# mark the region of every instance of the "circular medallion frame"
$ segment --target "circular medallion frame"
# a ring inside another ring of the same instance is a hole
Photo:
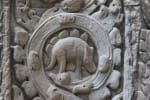
[[[61,30],[67,28],[76,28],[81,29],[89,33],[89,35],[93,41],[96,47],[98,55],[98,58],[104,55],[109,57],[109,59],[112,59],[112,49],[108,34],[108,31],[97,21],[93,18],[89,16],[81,14],[63,13],[64,14],[59,14],[55,16],[51,17],[47,19],[41,24],[39,25],[33,33],[29,41],[27,49],[27,56],[28,54],[27,64],[30,70],[31,75],[31,79],[32,81],[35,85],[38,91],[43,97],[43,98],[47,99],[46,92],[49,87],[54,85],[46,76],[45,71],[44,73],[43,56],[43,51],[44,45],[49,37],[51,36],[59,30]],[[98,61],[97,71],[89,78],[91,79],[81,81],[81,83],[84,82],[82,83],[89,81],[94,83],[93,91],[101,87],[105,82],[109,76],[112,71],[113,67],[113,63],[110,65],[112,65],[108,72],[104,73],[101,73],[99,70],[101,66],[99,62],[101,61]],[[31,68],[33,67],[29,64],[32,57],[30,59],[30,54],[31,52],[35,52],[38,54],[39,58],[38,64],[39,63],[38,68]],[[59,90],[59,92],[64,94],[68,95],[68,94],[73,96],[75,95],[69,92],[58,87],[57,87]]]

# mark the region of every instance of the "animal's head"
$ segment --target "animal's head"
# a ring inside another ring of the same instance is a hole
[[[64,11],[65,9],[65,11],[74,13],[75,12],[79,12],[82,8],[84,5],[85,0],[64,0],[62,3],[62,7]]]
[[[114,14],[118,14],[120,12],[121,8],[121,1],[119,0],[113,0],[110,5],[109,8],[110,13]]]

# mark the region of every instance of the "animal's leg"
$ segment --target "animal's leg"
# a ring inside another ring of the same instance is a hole
[[[88,55],[89,51],[88,53],[88,47],[84,47],[84,51],[83,58],[83,62],[86,63],[88,62]]]
[[[51,62],[50,63],[46,69],[48,70],[52,70],[54,68],[56,61],[56,57],[53,53],[51,57]]]
[[[75,73],[76,71],[77,77],[78,75],[81,80],[82,76],[81,73],[81,69],[82,61],[83,61],[82,58],[84,58],[80,55],[84,55],[79,52],[77,52],[76,59],[76,68]]]
[[[61,73],[65,72],[66,68],[66,55],[64,54],[58,57],[58,62],[60,69],[59,68],[59,73]]]
[[[88,47],[86,51],[85,52],[85,58],[86,56],[84,63],[86,70],[90,73],[94,73],[96,71],[96,67],[93,60],[93,49],[94,51],[93,47]]]

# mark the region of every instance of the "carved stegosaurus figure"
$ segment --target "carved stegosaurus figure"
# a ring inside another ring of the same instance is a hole
[[[65,72],[67,63],[67,61],[69,61],[73,63],[75,63],[76,67],[78,67],[85,66],[88,72],[92,73],[96,71],[96,67],[94,63],[93,62],[93,58],[92,60],[93,54],[92,55],[93,51],[93,47],[91,47],[84,41],[78,38],[74,37],[67,37],[69,38],[60,39],[54,46],[52,50],[51,62],[49,66],[48,65],[48,69],[52,69],[55,66],[56,62],[59,64],[60,70],[59,68],[59,73]],[[80,72],[80,71],[76,73],[78,74],[82,73]],[[79,70],[81,69],[80,67]]]

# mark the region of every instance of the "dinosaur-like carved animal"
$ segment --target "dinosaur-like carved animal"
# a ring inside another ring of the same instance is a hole
[[[61,39],[53,46],[52,51],[51,57],[51,61],[47,69],[47,70],[51,70],[55,67],[56,63],[57,63],[60,69],[59,68],[59,73],[62,73],[66,71],[66,69],[67,63],[68,63],[72,62],[71,63],[75,64],[76,68],[76,72],[80,74],[81,70],[81,66],[84,66],[86,70],[90,73],[94,73],[96,71],[96,67],[93,60],[93,47],[90,47],[86,42],[79,38],[74,37],[70,37],[62,39]]]

